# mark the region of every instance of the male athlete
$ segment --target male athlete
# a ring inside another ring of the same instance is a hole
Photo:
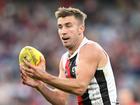
[[[114,77],[109,58],[108,54],[105,51],[100,45],[93,41],[88,40],[84,35],[85,25],[86,14],[85,14],[81,11],[79,9],[68,7],[70,8],[59,8],[55,13],[57,20],[58,33],[63,44],[67,49],[68,51],[64,54],[63,55],[60,62],[59,71],[59,77],[54,76],[50,74],[45,71],[45,62],[44,58],[41,58],[41,62],[40,65],[36,66],[32,65],[26,61],[24,61],[24,62],[26,66],[22,65],[20,65],[21,74],[23,81],[23,83],[32,87],[38,90],[48,101],[54,105],[66,105],[67,101],[67,97],[69,93],[77,95],[78,105],[117,105],[117,95]],[[47,85],[51,85],[57,89],[49,89]]]

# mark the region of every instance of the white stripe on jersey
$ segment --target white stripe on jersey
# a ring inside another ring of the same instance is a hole
[[[91,101],[92,105],[103,105],[102,102],[103,104],[102,98],[100,93],[99,86],[97,83],[96,79],[94,78],[93,78],[90,83],[88,87],[89,92],[88,90],[89,98]]]
[[[104,75],[107,82],[107,86],[109,93],[109,97],[111,101],[111,105],[117,105],[113,103],[116,103],[117,99],[117,95],[115,81],[112,69],[108,55],[107,54],[108,61],[105,67],[96,69],[99,70],[103,70]]]

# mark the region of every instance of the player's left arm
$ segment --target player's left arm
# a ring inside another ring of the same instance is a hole
[[[94,45],[90,44],[87,44],[81,48],[80,51],[78,59],[79,59],[77,63],[76,73],[76,77],[75,79],[69,78],[59,78],[50,74],[46,73],[40,71],[35,68],[32,74],[31,69],[33,67],[30,67],[30,71],[29,69],[26,69],[27,72],[30,72],[29,76],[36,78],[52,86],[67,92],[72,93],[77,95],[81,95],[86,91],[87,87],[94,75],[99,62],[100,62],[101,56],[100,56],[102,53],[100,48]],[[32,65],[27,64],[29,65],[27,66],[32,66]],[[39,73],[39,75],[36,74]]]

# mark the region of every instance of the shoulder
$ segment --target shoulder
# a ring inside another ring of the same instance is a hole
[[[96,54],[94,55],[99,55],[100,54],[104,51],[102,47],[96,42],[92,41],[89,41],[89,42],[85,44],[85,45],[81,47],[80,52],[81,53],[91,54],[90,53],[93,55]]]
[[[90,61],[91,62],[98,62],[98,63],[102,60],[104,55],[104,51],[102,47],[96,42],[91,41],[91,43],[89,40],[89,42],[80,48],[79,53],[79,60],[82,60],[80,59],[84,60],[83,59],[86,60]]]

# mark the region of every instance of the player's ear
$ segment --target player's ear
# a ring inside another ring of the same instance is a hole
[[[83,33],[85,29],[85,25],[81,24],[79,28],[79,32],[82,33]]]

